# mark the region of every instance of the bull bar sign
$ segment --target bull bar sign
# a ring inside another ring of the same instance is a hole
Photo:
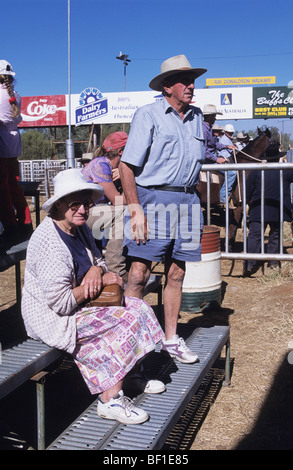
[[[253,88],[254,118],[264,118],[262,119],[271,118],[284,117],[293,118],[293,88],[285,87],[269,87],[265,88]]]

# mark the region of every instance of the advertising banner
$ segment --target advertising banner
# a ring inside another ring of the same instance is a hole
[[[288,87],[265,87],[263,88],[254,88],[253,93],[253,118],[259,118],[263,119],[270,118],[293,118],[293,89]]]
[[[252,87],[248,87],[244,88],[236,88],[200,89],[195,91],[193,104],[203,109],[204,104],[212,104],[216,106],[217,111],[222,113],[222,115],[217,115],[217,120],[242,119],[251,119],[253,114],[252,109]]]
[[[38,127],[61,126],[67,126],[67,116],[66,95],[52,95],[50,96],[42,96],[22,97],[21,111],[22,121],[19,125],[19,127]]]
[[[229,120],[261,118],[293,117],[293,89],[286,87],[240,87],[238,88],[208,88],[195,90],[192,104],[202,109],[205,104],[213,104],[221,114],[217,116],[217,120]],[[102,93],[97,87],[87,87],[79,94],[71,95],[71,125],[111,124],[118,123],[130,123],[136,110],[142,106],[162,99],[162,94],[154,91]],[[42,96],[22,97],[22,121],[18,127],[38,127],[65,126],[69,124],[68,108],[69,110],[69,95],[53,95],[51,96]]]
[[[72,111],[71,115],[72,123],[76,125],[89,124],[93,124],[131,123],[134,112],[140,107],[144,105],[155,101],[162,98],[162,95],[154,91],[110,93],[103,93],[95,87],[89,87],[82,91],[80,95],[72,95],[71,100],[71,107]]]
[[[266,85],[273,84],[277,81],[275,76],[262,76],[260,77],[244,77],[222,78],[214,78],[206,79],[206,86],[224,86],[228,87],[233,86],[254,85],[258,86],[259,85]]]

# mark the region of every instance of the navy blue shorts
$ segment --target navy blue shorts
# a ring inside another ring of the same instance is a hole
[[[151,261],[161,261],[167,257],[182,261],[201,261],[201,238],[203,227],[203,217],[198,194],[187,194],[183,192],[176,192],[148,189],[137,186],[137,190],[140,203],[147,217],[150,229],[149,238],[144,245],[141,241],[138,245],[132,238],[130,228],[130,217],[128,208],[125,213],[124,241],[125,251],[127,255]]]

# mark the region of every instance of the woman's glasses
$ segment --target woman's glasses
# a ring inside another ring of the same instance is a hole
[[[65,204],[69,207],[68,208],[75,212],[82,206],[86,209],[84,210],[88,210],[94,206],[94,205],[93,201],[89,200],[83,201],[74,201],[70,203],[66,203],[68,202],[64,200]]]

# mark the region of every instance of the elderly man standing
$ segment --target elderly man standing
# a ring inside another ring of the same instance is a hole
[[[194,92],[194,79],[205,73],[206,69],[192,68],[184,54],[167,59],[161,66],[161,73],[151,80],[149,87],[163,94],[163,98],[156,102],[139,108],[134,115],[127,143],[120,164],[120,175],[128,206],[130,219],[125,224],[125,245],[128,253],[132,258],[132,262],[125,294],[142,298],[144,287],[149,278],[152,261],[164,261],[166,279],[164,293],[165,337],[162,341],[162,349],[182,362],[191,363],[198,361],[197,355],[187,347],[182,338],[177,335],[177,323],[181,305],[182,289],[186,261],[199,261],[201,257],[201,247],[200,243],[203,223],[200,201],[195,189],[204,157],[203,115],[200,109],[190,105]]]

